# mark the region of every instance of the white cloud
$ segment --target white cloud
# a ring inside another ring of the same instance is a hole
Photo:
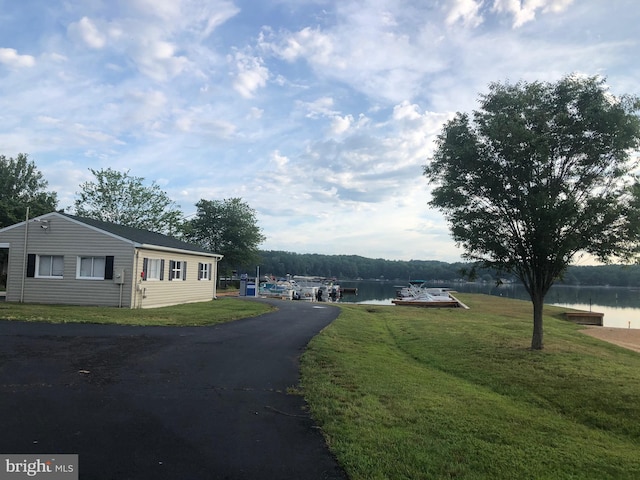
[[[237,52],[230,60],[234,63],[234,67],[236,71],[233,86],[236,91],[245,98],[252,98],[257,90],[265,86],[269,77],[269,70],[264,65],[263,60],[259,57],[246,54],[242,52]]]
[[[133,46],[132,55],[139,69],[142,73],[159,82],[164,82],[170,80],[184,71],[189,65],[189,60],[184,56],[176,53],[177,50],[176,45],[161,39],[158,35],[154,35],[149,29],[150,36],[139,36]]]
[[[271,155],[271,160],[275,165],[276,169],[281,170],[289,163],[289,159],[285,156],[281,155],[279,151],[275,150],[277,151],[272,152]]]
[[[493,10],[499,13],[505,12],[513,16],[513,28],[517,28],[528,22],[535,20],[537,10],[543,13],[559,13],[567,9],[573,2],[573,0],[494,0]]]
[[[308,118],[315,118],[331,116],[331,117],[339,113],[339,112],[334,109],[334,99],[331,97],[322,97],[310,102],[303,102],[301,101],[297,102],[297,106],[301,109],[305,111]]]
[[[478,27],[483,21],[483,19],[479,12],[481,6],[483,2],[482,1],[468,0],[455,0],[448,4],[450,7],[449,12],[446,18],[446,24],[451,25],[459,21],[466,27]]]
[[[71,37],[76,38],[83,42],[87,46],[94,49],[100,49],[104,47],[106,43],[106,36],[100,31],[92,20],[84,16],[80,21],[71,23],[68,28],[68,32]]]
[[[0,48],[0,64],[3,64],[12,67],[20,68],[25,67],[33,67],[35,64],[35,58],[30,55],[20,55],[15,49],[9,48]]]
[[[330,130],[332,135],[339,135],[343,134],[349,130],[354,120],[352,115],[347,115],[343,116],[337,115],[332,119]]]
[[[224,0],[129,0],[132,8],[136,10],[138,16],[151,17],[164,23],[171,29],[184,30],[196,32],[200,39],[207,38],[221,25],[238,14],[240,10],[232,1]]]
[[[262,109],[255,107],[251,107],[249,112],[246,118],[252,120],[257,120],[261,119],[264,114],[264,109]]]

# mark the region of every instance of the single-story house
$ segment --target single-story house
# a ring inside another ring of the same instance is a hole
[[[53,212],[0,229],[0,248],[8,252],[6,301],[48,304],[94,305],[134,308],[145,308],[211,300],[216,297],[217,263],[222,259],[222,255],[211,253],[200,247],[162,234],[57,212]]]

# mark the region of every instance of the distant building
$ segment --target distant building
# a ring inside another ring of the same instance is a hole
[[[0,229],[0,249],[8,251],[6,301],[11,302],[108,306],[132,308],[145,308],[211,300],[216,297],[217,263],[222,259],[222,255],[210,253],[200,247],[165,235],[106,222],[54,212]]]

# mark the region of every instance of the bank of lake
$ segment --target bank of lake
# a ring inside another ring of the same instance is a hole
[[[580,310],[604,313],[604,326],[618,328],[631,328],[640,329],[640,289],[631,287],[587,286],[576,286],[554,285],[549,292],[545,300],[545,304],[560,306]],[[358,289],[358,295],[347,294],[343,295],[342,302],[349,302],[367,304],[392,305],[391,301],[395,298],[396,290],[404,285],[395,281],[343,281],[340,286],[347,287],[354,287]],[[513,299],[529,300],[529,296],[523,286],[519,284],[505,284],[498,286],[491,283],[450,283],[432,282],[429,286],[440,287],[446,287],[458,292],[469,293],[478,293]]]

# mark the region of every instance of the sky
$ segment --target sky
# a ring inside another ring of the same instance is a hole
[[[422,174],[443,124],[458,112],[469,112],[478,107],[477,99],[492,82],[555,81],[571,73],[604,76],[612,93],[640,95],[640,2],[633,0],[60,0],[0,0],[0,155],[29,154],[69,214],[81,184],[94,178],[89,169],[111,168],[156,182],[187,216],[195,213],[198,199],[219,200],[240,197],[254,209],[266,240],[259,248],[304,253],[359,255],[376,259],[460,261],[462,251],[456,247],[442,214],[428,206],[431,187]]]

